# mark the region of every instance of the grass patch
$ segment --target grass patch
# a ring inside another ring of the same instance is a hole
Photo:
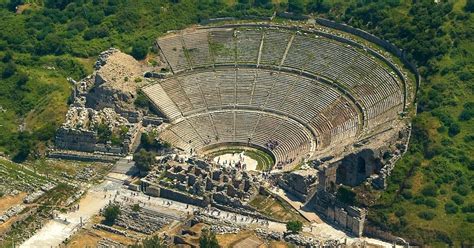
[[[284,202],[279,199],[275,198],[270,195],[266,196],[267,195],[258,194],[253,200],[249,202],[249,205],[255,208],[260,212],[268,216],[282,221],[299,220],[304,223],[308,222],[300,214],[288,204]]]

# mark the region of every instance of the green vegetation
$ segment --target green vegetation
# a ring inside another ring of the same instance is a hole
[[[165,148],[169,148],[170,146],[171,145],[167,143],[158,139],[158,133],[154,132],[150,132],[146,133],[143,133],[141,137],[141,144],[140,142],[141,147],[147,151],[151,151],[156,152]]]
[[[344,186],[340,186],[337,191],[336,196],[338,200],[342,202],[350,205],[354,205],[356,202],[356,193],[353,191],[348,187]]]
[[[150,170],[152,165],[156,162],[156,158],[155,160],[156,154],[153,152],[149,152],[143,149],[139,149],[141,150],[133,155],[133,160],[135,163],[135,164],[140,171],[148,171]]]
[[[199,239],[199,243],[200,247],[205,248],[218,248],[220,247],[217,240],[215,233],[214,233],[208,229],[203,229],[201,235]]]
[[[286,227],[287,231],[289,231],[293,233],[300,233],[298,232],[302,231],[303,223],[301,221],[297,220],[291,220],[286,223]]]
[[[140,209],[140,205],[138,204],[134,204],[133,206],[132,204],[132,209],[134,212],[138,212]]]
[[[306,222],[302,215],[286,202],[282,199],[276,198],[271,195],[258,194],[256,197],[249,202],[249,205],[253,207],[263,214],[272,218],[283,221],[298,220],[301,222]]]
[[[103,214],[105,218],[104,221],[107,225],[113,225],[115,221],[118,217],[120,214],[120,207],[117,205],[109,204],[105,209]]]

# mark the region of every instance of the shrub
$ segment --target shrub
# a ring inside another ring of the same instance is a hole
[[[148,52],[148,46],[146,42],[144,41],[138,41],[133,45],[131,54],[135,59],[139,60],[143,60],[146,56]]]
[[[98,142],[101,143],[107,143],[107,141],[110,141],[112,136],[112,132],[106,124],[99,124],[97,127],[97,132]]]
[[[5,79],[10,77],[14,75],[16,71],[16,67],[15,64],[11,63],[8,63],[4,69],[3,68],[2,74],[2,78],[4,78]]]
[[[467,206],[462,207],[462,212],[467,213],[473,213],[474,211],[474,203],[470,203],[466,205]]]
[[[137,95],[136,100],[135,98],[134,105],[137,107],[147,109],[150,107],[150,103],[148,99],[143,93],[139,92]]]
[[[474,215],[471,214],[467,215],[466,220],[466,221],[470,223],[474,223]]]
[[[434,185],[427,185],[422,188],[421,193],[425,196],[437,196],[437,187]]]
[[[343,186],[342,186],[338,188],[336,196],[338,200],[342,202],[350,205],[354,205],[355,203],[356,195],[350,188]]]
[[[465,196],[469,194],[470,190],[468,186],[464,185],[459,185],[456,190],[459,194]]]
[[[448,214],[454,214],[458,212],[458,208],[453,202],[449,202],[445,204],[445,212]]]
[[[463,197],[457,194],[456,194],[452,196],[451,199],[454,202],[458,205],[462,205],[464,203],[464,199],[462,198]]]
[[[401,194],[403,197],[403,198],[408,199],[412,199],[413,197],[413,196],[412,192],[408,189],[404,189]]]
[[[431,208],[436,208],[438,204],[437,203],[436,199],[431,197],[430,198],[426,198],[424,202],[425,205]]]
[[[422,211],[418,213],[418,217],[425,220],[430,220],[435,219],[433,218],[437,215],[432,211]]]
[[[406,214],[406,210],[403,208],[399,208],[399,209],[395,211],[395,215],[398,217],[401,217],[405,215]]]
[[[413,202],[417,205],[425,204],[424,203],[425,201],[423,197],[419,197],[419,196],[415,198]]]
[[[464,142],[469,143],[469,142],[473,142],[474,140],[474,135],[472,134],[468,135],[467,134],[464,138]]]
[[[287,231],[289,231],[293,233],[298,233],[302,230],[303,224],[301,221],[297,220],[291,220],[293,221],[289,221],[286,223],[286,227]]]
[[[464,8],[465,11],[468,12],[474,12],[474,0],[467,0],[466,4]]]
[[[199,240],[200,247],[207,248],[218,248],[220,247],[217,240],[215,233],[214,233],[207,229],[204,229],[202,232],[200,237]]]
[[[460,126],[456,123],[452,123],[449,128],[448,130],[448,134],[451,138],[452,137],[460,133]]]

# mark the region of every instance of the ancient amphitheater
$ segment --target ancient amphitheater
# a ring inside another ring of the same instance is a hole
[[[374,49],[328,32],[267,25],[231,25],[219,27],[207,27],[174,32],[156,40],[163,60],[167,63],[169,75],[145,86],[141,89],[168,120],[169,124],[159,137],[186,152],[205,153],[210,147],[233,145],[258,147],[274,156],[276,164],[285,167],[318,157],[331,155],[340,148],[357,142],[398,123],[409,102],[407,79],[397,66]]]
[[[355,187],[372,185],[374,190],[384,189],[395,163],[407,150],[411,132],[411,119],[415,92],[419,79],[416,69],[404,59],[403,52],[389,43],[360,30],[328,21],[320,25],[282,26],[274,24],[228,24],[221,26],[198,26],[168,33],[156,40],[154,52],[143,62],[114,48],[100,53],[91,75],[77,82],[71,79],[74,90],[66,120],[56,133],[55,148],[48,153],[49,157],[95,161],[116,162],[117,171],[108,178],[128,184],[127,188],[155,197],[176,201],[206,209],[210,207],[239,214],[277,223],[295,218],[303,218],[310,223],[322,224],[322,219],[358,237],[366,234],[396,241],[365,224],[367,211],[344,198],[341,189],[354,194],[362,194]],[[270,206],[279,206],[279,214],[264,212]]]

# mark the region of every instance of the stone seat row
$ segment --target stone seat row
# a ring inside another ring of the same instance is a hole
[[[395,106],[401,111],[403,107],[402,91],[397,81],[384,66],[367,54],[349,46],[326,38],[313,35],[291,32],[287,30],[266,28],[254,29],[213,28],[181,33],[173,36],[161,38],[157,41],[160,47],[175,73],[189,69],[217,64],[237,64],[241,63],[279,65],[306,71],[332,80],[344,87],[351,94],[355,94],[361,103],[367,110],[390,95],[398,95],[400,100],[392,102],[390,106],[383,106],[386,110],[391,109]],[[222,84],[226,83],[225,78],[221,78]],[[223,102],[229,99],[224,97]],[[370,118],[366,121],[371,122]]]
[[[162,81],[160,85],[147,87],[145,92],[153,93],[160,90],[164,92],[184,116],[205,112],[215,109],[259,109],[263,111],[279,113],[297,119],[310,126],[323,137],[329,137],[336,133],[330,130],[339,130],[343,127],[344,132],[353,136],[357,133],[359,114],[347,99],[338,92],[330,87],[318,82],[282,72],[277,73],[265,70],[242,69],[229,71],[212,71],[178,76]],[[161,109],[163,104],[163,109],[170,109],[169,105],[160,94],[147,94],[152,101]],[[155,87],[160,88],[156,90],[149,89]],[[331,142],[327,141],[322,144],[328,144]],[[346,132],[348,127],[352,131]],[[334,142],[339,138],[332,138]],[[242,84],[246,86],[240,88]]]
[[[200,115],[192,116],[171,125],[160,134],[160,137],[175,146],[186,151],[195,151],[211,145],[222,143],[237,142],[245,144],[249,142],[272,151],[276,157],[277,161],[281,161],[284,164],[290,164],[302,157],[309,154],[311,147],[311,143],[312,137],[306,132],[302,126],[293,120],[266,113],[250,111],[229,110]],[[267,147],[268,142],[276,142],[278,145],[272,148]]]

